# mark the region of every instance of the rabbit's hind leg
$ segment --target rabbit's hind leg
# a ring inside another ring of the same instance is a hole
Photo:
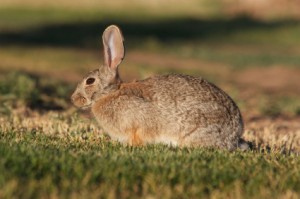
[[[220,138],[220,137],[219,133],[214,132],[211,128],[200,127],[196,127],[191,130],[183,134],[183,135],[180,140],[180,146],[195,147],[211,147],[224,148],[223,145],[222,141]]]
[[[129,136],[128,141],[128,145],[133,146],[140,146],[144,145],[144,141],[143,140],[140,132],[139,129],[135,128],[131,128],[133,129],[129,129],[128,128],[127,133]]]

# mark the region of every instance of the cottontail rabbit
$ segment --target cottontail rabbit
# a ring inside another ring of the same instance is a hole
[[[119,78],[118,67],[124,57],[124,51],[123,38],[120,30],[117,26],[111,25],[103,32],[104,58],[104,64],[99,68],[87,74],[78,85],[71,98],[74,105],[83,108],[87,108],[91,107],[91,111],[103,129],[114,140],[131,145],[142,145],[150,143],[161,143],[179,146],[190,146],[211,147],[232,150],[236,149],[239,145],[239,139],[243,132],[243,122],[239,109],[232,99],[223,91],[214,85],[199,77],[195,77],[177,74],[154,76],[143,80],[130,82],[124,82]]]

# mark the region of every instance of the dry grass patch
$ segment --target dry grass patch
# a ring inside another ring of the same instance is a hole
[[[280,151],[286,153],[296,152],[298,155],[300,152],[300,119],[298,116],[297,118],[287,119],[281,118],[273,119],[267,118],[250,121],[246,123],[246,127],[244,135],[245,140],[252,142],[256,147],[273,151]]]
[[[104,133],[96,123],[88,112],[80,115],[76,112],[75,108],[71,108],[63,112],[55,112],[51,111],[42,113],[23,107],[16,109],[12,109],[10,115],[0,117],[1,126],[0,131],[5,132],[16,132],[20,133],[25,132],[30,132],[63,138],[70,138],[75,136],[78,139],[87,139],[87,137],[105,137]],[[253,150],[264,150],[282,153],[293,153],[300,154],[300,117],[296,118],[290,119],[279,118],[275,119],[263,118],[257,120],[247,121],[243,138],[253,145]]]

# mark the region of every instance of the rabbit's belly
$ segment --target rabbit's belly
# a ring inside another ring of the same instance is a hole
[[[108,133],[108,134],[112,140],[117,141],[123,144],[127,144],[129,139],[129,135],[124,134],[120,133]]]
[[[174,137],[175,136],[165,135],[160,135],[155,138],[155,143],[160,144],[164,144],[172,146],[178,146],[178,138]]]

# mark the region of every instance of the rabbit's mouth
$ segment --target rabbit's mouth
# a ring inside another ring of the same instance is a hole
[[[82,106],[81,108],[80,106],[80,109],[85,110],[89,109],[89,107],[90,109],[92,104],[90,102],[90,104]]]

